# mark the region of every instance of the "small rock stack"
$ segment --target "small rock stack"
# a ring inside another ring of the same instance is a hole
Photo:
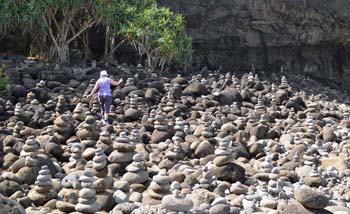
[[[35,183],[36,185],[34,188],[28,195],[31,201],[37,206],[41,206],[52,199],[56,198],[57,197],[57,193],[52,190],[53,186],[52,185],[52,180],[49,168],[45,165],[46,166],[42,166],[36,181]]]
[[[237,181],[244,182],[245,178],[245,172],[244,168],[232,162],[234,159],[234,155],[232,155],[236,152],[231,148],[229,148],[230,146],[230,141],[226,137],[219,142],[219,147],[215,150],[215,154],[216,156],[214,160],[214,165],[209,168],[212,174],[220,180],[221,180],[233,183]]]
[[[85,166],[86,161],[82,158],[83,146],[79,143],[73,143],[71,149],[71,155],[69,159],[70,162],[63,166],[64,171],[68,174],[73,171],[81,169]]]
[[[142,203],[146,205],[153,205],[160,204],[164,196],[170,194],[170,187],[171,181],[170,177],[166,174],[166,170],[162,168],[157,175],[153,176],[152,181],[146,192],[143,195],[143,199]]]
[[[173,214],[181,212],[183,213],[187,213],[192,209],[194,204],[193,204],[192,200],[183,196],[180,192],[180,188],[181,188],[180,184],[176,181],[174,181],[171,185],[171,190],[173,194],[169,195],[167,195],[163,198],[161,203],[163,208],[167,210],[169,214],[170,213]]]
[[[139,154],[135,154],[133,157],[133,162],[126,167],[126,171],[128,171],[123,175],[122,180],[127,181],[130,185],[135,184],[141,184],[145,183],[148,179],[149,178],[149,174],[147,170],[146,166],[143,160],[142,161],[142,156]]]

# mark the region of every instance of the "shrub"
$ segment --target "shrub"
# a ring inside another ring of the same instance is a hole
[[[5,67],[6,66],[2,65],[0,67],[0,94],[2,94],[6,92],[8,88],[9,83],[10,85],[10,80],[8,76],[4,73]]]
[[[157,67],[163,68],[165,64],[173,60],[177,60],[182,63],[186,63],[192,55],[192,39],[185,32],[185,22],[182,15],[171,12],[168,8],[162,7],[158,7],[155,3],[153,6],[145,9],[131,22],[125,23],[121,29],[121,33],[126,35],[129,41],[137,50],[140,56],[147,56],[147,64],[152,70]]]

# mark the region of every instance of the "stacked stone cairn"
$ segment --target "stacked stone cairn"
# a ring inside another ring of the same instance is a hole
[[[227,139],[229,138],[223,138],[219,143],[219,147],[215,150],[215,154],[216,156],[214,159],[213,163],[214,163],[209,169],[214,176],[220,180],[231,182],[241,181],[242,183],[245,179],[245,175],[244,177],[245,172],[244,168],[234,163],[233,164],[234,157],[235,159],[234,154],[237,154],[235,150],[235,148],[230,148],[230,140]]]
[[[169,129],[168,128],[167,119],[165,115],[159,112],[158,113],[155,117],[154,128],[155,129],[152,134],[151,139],[152,143],[157,144],[161,142],[163,142],[171,137],[171,133]]]
[[[142,156],[139,154],[135,154],[133,157],[133,162],[126,167],[126,172],[121,179],[128,182],[130,184],[141,184],[145,183],[148,179],[149,178],[149,174],[147,170],[147,168],[143,160],[142,161]]]
[[[125,132],[121,132],[119,136],[119,137],[116,138],[114,143],[113,144],[114,151],[108,156],[108,161],[114,164],[109,166],[114,168],[112,175],[113,175],[118,172],[121,173],[125,172],[125,167],[130,163],[133,161],[133,157],[135,153],[135,145],[131,144],[130,145],[130,140],[126,134]]]
[[[93,214],[101,210],[101,205],[100,203],[96,201],[96,191],[94,185],[94,177],[93,173],[89,171],[84,171],[83,175],[79,178],[80,183],[81,181],[81,185],[82,189],[79,192],[79,197],[78,201],[79,203],[75,205],[75,210],[81,213]]]
[[[143,204],[148,205],[155,205],[160,204],[164,196],[170,194],[170,188],[171,180],[169,176],[168,177],[167,172],[165,169],[161,169],[157,175],[153,176],[152,180],[147,190],[147,191],[144,192],[143,197]]]
[[[60,115],[64,113],[67,110],[66,101],[65,97],[62,95],[61,95],[57,97],[57,102],[55,110],[56,111],[56,115]]]
[[[175,181],[171,184],[171,190],[173,194],[164,196],[161,203],[162,203],[162,207],[166,209],[169,213],[173,214],[181,212],[183,213],[187,213],[192,209],[193,205],[193,203],[191,199],[185,197],[181,194],[180,189],[181,188],[180,183],[179,183]]]
[[[41,206],[52,199],[57,198],[57,193],[51,189],[53,188],[52,182],[52,178],[48,166],[44,165],[45,166],[42,166],[36,181],[34,189],[29,193],[28,194],[31,201],[37,206]]]

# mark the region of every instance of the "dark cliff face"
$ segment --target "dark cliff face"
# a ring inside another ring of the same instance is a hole
[[[175,11],[183,14],[187,22],[187,31],[193,38],[194,55],[193,60],[196,64],[214,66],[221,65],[225,68],[230,69],[240,67],[246,68],[254,64],[262,69],[267,67],[277,69],[282,65],[286,71],[291,71],[297,73],[305,73],[316,78],[331,80],[338,82],[345,80],[350,80],[350,64],[349,60],[350,54],[350,0],[216,0],[157,0],[162,5],[169,6]]]

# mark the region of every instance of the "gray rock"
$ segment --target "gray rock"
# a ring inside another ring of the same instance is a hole
[[[23,207],[19,203],[0,194],[0,213],[5,214],[24,214],[26,213]]]
[[[192,201],[188,198],[182,198],[174,197],[174,195],[168,195],[164,196],[161,203],[162,203],[162,207],[170,211],[182,212],[186,212],[192,209],[193,205],[194,205]]]
[[[305,207],[308,208],[321,209],[325,208],[328,204],[329,203],[329,199],[323,194],[317,191],[311,189],[301,188],[302,189],[297,189],[294,193],[294,198]]]
[[[209,213],[210,214],[217,214],[230,213],[230,206],[227,204],[218,204],[210,208]]]
[[[133,210],[134,210],[138,207],[135,204],[126,202],[127,203],[122,203],[115,206],[113,210],[114,211],[120,211],[124,214],[131,214]]]

